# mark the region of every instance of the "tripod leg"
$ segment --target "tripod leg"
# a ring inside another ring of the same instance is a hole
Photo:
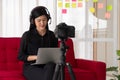
[[[75,77],[75,76],[72,69],[71,65],[68,63],[66,63],[66,65],[68,68],[68,70],[70,74],[70,76],[72,80],[76,80]]]
[[[60,69],[60,64],[56,64],[55,71],[53,76],[53,80],[57,80],[59,75]]]
[[[64,67],[65,67],[62,63],[61,65],[61,75],[60,73],[61,77],[61,80],[65,80],[65,76]]]

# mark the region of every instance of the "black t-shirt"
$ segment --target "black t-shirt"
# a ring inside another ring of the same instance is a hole
[[[55,36],[53,32],[49,30],[47,30],[46,34],[43,36],[39,35],[36,29],[30,31],[26,31],[22,36],[20,46],[19,52],[18,59],[24,61],[25,63],[32,63],[35,61],[28,61],[30,62],[27,61],[27,57],[30,55],[37,55],[38,48],[43,47],[58,47],[58,40]]]

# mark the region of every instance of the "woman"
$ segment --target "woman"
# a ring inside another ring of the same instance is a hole
[[[56,64],[52,63],[37,65],[30,65],[36,61],[37,57],[36,55],[37,55],[38,48],[43,47],[57,47],[58,43],[58,39],[54,37],[56,36],[54,34],[53,32],[49,30],[48,25],[48,23],[51,18],[49,12],[47,8],[43,6],[38,6],[32,9],[34,10],[31,11],[30,20],[30,26],[29,30],[24,33],[21,39],[20,49],[19,52],[18,59],[24,61],[23,69],[23,73],[27,80],[52,80],[53,75],[54,73],[55,65]]]

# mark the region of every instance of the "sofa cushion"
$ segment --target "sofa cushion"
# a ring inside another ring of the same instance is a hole
[[[18,70],[19,68],[19,64],[18,66],[19,60],[17,59],[17,55],[19,54],[15,54],[19,52],[18,51],[20,43],[20,38],[13,38],[15,39],[9,38],[0,38],[0,67],[1,65],[0,70]]]
[[[76,80],[97,80],[96,73],[92,71],[88,70],[86,70],[78,68],[73,68],[73,75],[74,73],[77,78]],[[66,69],[65,72],[65,78],[68,78],[65,80],[71,80],[70,76],[70,72],[69,74],[68,69]]]
[[[22,71],[10,70],[2,70],[0,71],[0,75],[1,79],[3,77],[22,77],[23,76]]]
[[[20,71],[12,70],[1,70],[0,73],[0,80],[26,80],[23,75],[22,71],[18,70]]]

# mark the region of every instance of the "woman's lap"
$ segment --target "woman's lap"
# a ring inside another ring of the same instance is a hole
[[[24,68],[24,76],[25,76],[27,80],[52,80],[53,74],[54,74],[55,64],[53,63],[49,63],[47,64],[43,66],[43,65],[41,66],[37,66],[29,65],[25,67]]]

